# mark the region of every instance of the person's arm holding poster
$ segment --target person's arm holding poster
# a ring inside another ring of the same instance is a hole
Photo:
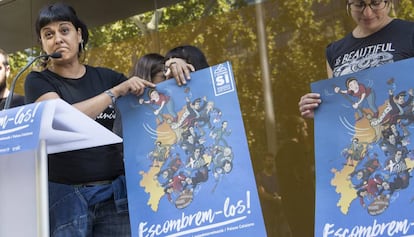
[[[346,0],[347,12],[353,19],[356,24],[355,28],[343,38],[328,45],[326,49],[327,69],[328,78],[337,77],[385,64],[413,57],[414,55],[414,48],[413,44],[414,36],[414,23],[399,19],[395,19],[390,16],[391,9],[395,6],[395,1],[388,1],[382,0],[376,1],[372,1],[368,4],[366,1]],[[318,93],[307,93],[301,97],[298,105],[301,116],[305,118],[313,118],[315,110],[319,107],[322,102]],[[354,55],[358,52],[366,51],[371,47],[382,44],[400,45],[399,46],[382,53],[393,60],[382,60],[373,62],[369,64],[365,63],[363,67],[357,65],[362,65],[362,62],[366,62],[373,61],[369,59],[378,57],[377,52],[370,52],[359,57],[351,57],[348,55]]]

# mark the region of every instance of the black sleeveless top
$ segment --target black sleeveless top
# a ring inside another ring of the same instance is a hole
[[[341,39],[328,45],[326,51],[326,58],[333,72],[333,76],[337,77],[369,68],[379,66],[387,63],[391,63],[400,60],[409,58],[414,56],[414,22],[405,21],[400,19],[394,19],[389,24],[379,31],[365,38],[356,38],[350,33]]]

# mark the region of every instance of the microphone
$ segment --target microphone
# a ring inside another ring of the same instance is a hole
[[[61,58],[62,56],[63,55],[59,52],[53,52],[55,53],[42,55],[37,56],[31,60],[28,64],[19,71],[13,79],[10,88],[10,92],[7,98],[6,97],[5,105],[3,109],[3,110],[11,108],[10,107],[11,101],[13,97],[14,92],[17,80],[25,70],[31,66],[35,61],[41,58],[45,58],[48,59],[49,57],[52,58]]]

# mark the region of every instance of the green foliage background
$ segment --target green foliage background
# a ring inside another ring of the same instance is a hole
[[[176,5],[135,16],[97,28],[90,29],[90,38],[89,49],[85,57],[85,62],[92,65],[109,67],[127,74],[136,58],[147,53],[155,52],[163,54],[173,47],[185,44],[191,44],[199,47],[204,51],[211,66],[227,60],[232,62],[253,164],[257,165],[254,161],[260,159],[265,151],[275,151],[280,141],[285,138],[278,133],[279,122],[284,115],[298,114],[297,103],[302,95],[310,90],[309,84],[314,81],[326,78],[326,71],[324,51],[327,44],[342,37],[354,27],[354,23],[345,11],[345,1],[333,0],[292,0],[286,1],[270,0],[257,4],[239,0],[188,0]],[[276,128],[267,129],[266,124],[265,103],[257,31],[257,19],[264,19],[267,54],[273,98],[271,101],[273,105]],[[410,20],[414,20],[414,9],[413,2],[409,0],[400,0],[395,6],[395,16]],[[40,51],[36,48],[12,54],[12,67],[16,70],[24,66],[31,55],[38,55]],[[147,26],[156,12],[161,15],[153,28]],[[20,80],[16,92],[23,94],[23,86],[24,80]],[[276,135],[274,141],[268,141],[269,132]],[[256,12],[260,6],[264,15],[257,16]]]
[[[280,132],[280,128],[284,126],[281,122],[286,115],[299,115],[297,105],[301,96],[310,91],[310,82],[326,78],[325,49],[329,43],[342,37],[353,29],[354,23],[345,11],[345,0],[269,0],[256,4],[240,0],[188,0],[176,5],[135,16],[90,30],[90,42],[84,60],[90,65],[110,67],[128,75],[135,59],[145,54],[155,52],[164,54],[170,49],[179,45],[192,44],[202,49],[211,65],[230,60],[232,63],[253,166],[255,170],[259,169],[263,155],[266,151],[275,152],[281,141],[290,135]],[[266,39],[266,53],[267,59],[265,63],[269,68],[272,97],[265,100],[263,74],[261,60],[258,30],[258,23],[263,18],[266,35],[260,35]],[[414,5],[412,0],[395,0],[393,16],[414,21]],[[39,47],[11,54],[11,65],[15,73],[26,64],[31,57],[40,53]],[[275,114],[265,114],[265,104],[271,105]],[[16,92],[23,94],[23,80],[19,80]],[[152,21],[154,14],[160,14],[158,21]],[[308,120],[309,128],[312,132],[312,121]],[[32,70],[40,70],[35,66]]]

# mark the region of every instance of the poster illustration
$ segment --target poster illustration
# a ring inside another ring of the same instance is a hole
[[[313,92],[321,93],[322,105],[316,110],[315,119],[316,205],[316,211],[315,236],[353,236],[364,237],[387,236],[414,236],[414,184],[412,179],[414,163],[414,59],[409,59],[339,77],[316,82],[311,85]]]
[[[230,62],[225,62],[193,73],[187,85],[179,87],[174,80],[168,80],[159,84],[154,89],[147,89],[142,96],[127,96],[119,99],[117,103],[122,115],[125,161],[129,207],[133,237],[180,236],[266,236],[253,172],[231,66]]]

